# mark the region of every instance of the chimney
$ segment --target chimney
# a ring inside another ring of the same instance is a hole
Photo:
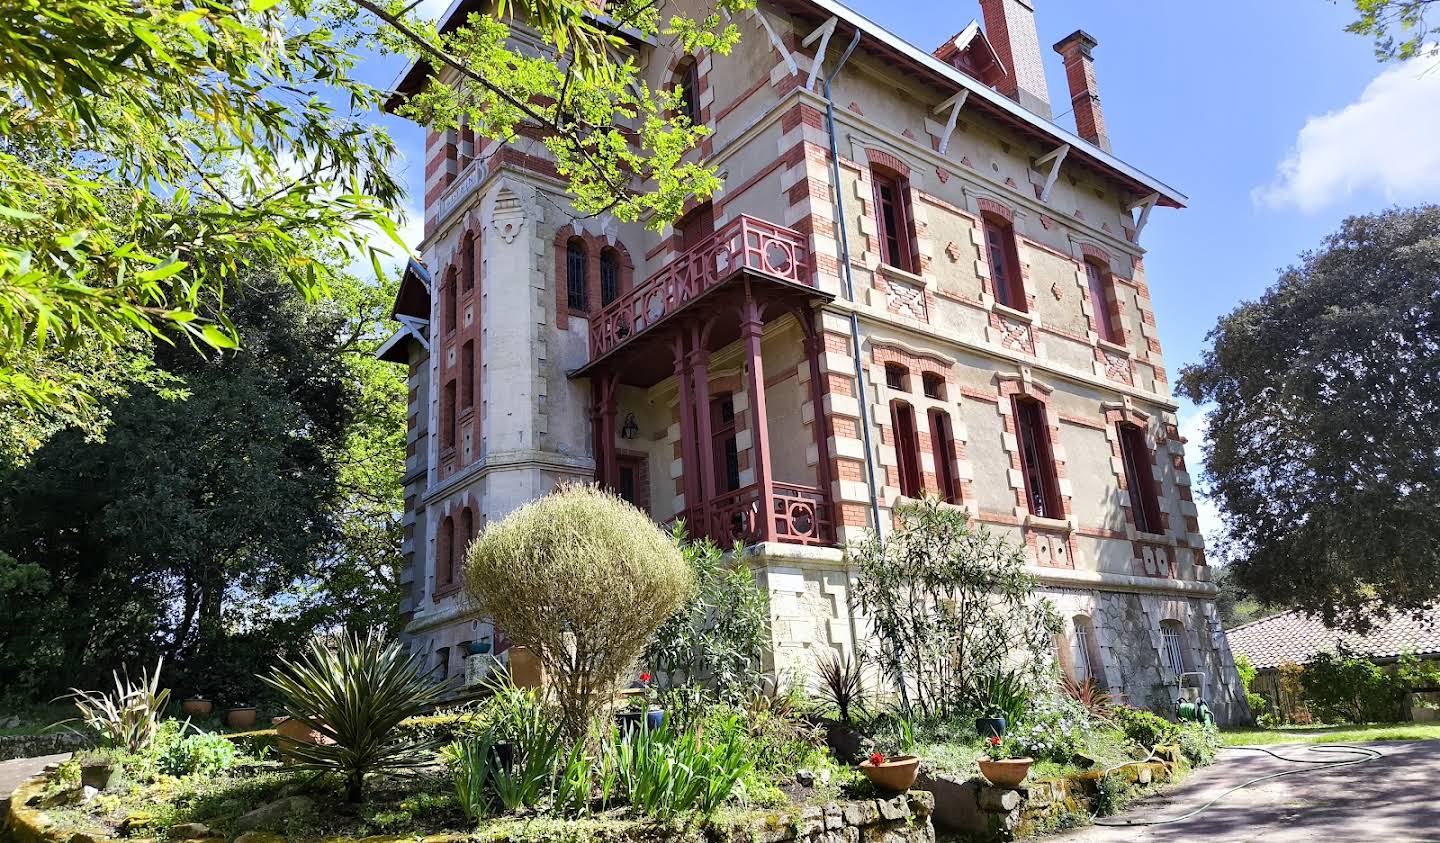
[[[997,87],[1002,92],[1028,110],[1047,119],[1052,116],[1034,16],[1034,0],[980,0],[987,38],[1004,65],[1007,74]]]
[[[1092,51],[1099,42],[1083,30],[1077,30],[1054,45],[1054,50],[1062,56],[1078,135],[1108,152],[1111,148],[1099,96]]]

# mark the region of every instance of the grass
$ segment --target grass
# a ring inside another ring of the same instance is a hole
[[[1375,741],[1407,741],[1440,740],[1440,723],[1397,723],[1389,724],[1289,727],[1278,729],[1267,729],[1248,727],[1226,727],[1221,730],[1222,742],[1227,746],[1280,744],[1287,743],[1349,743]]]

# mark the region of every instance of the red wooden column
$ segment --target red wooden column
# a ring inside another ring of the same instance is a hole
[[[684,332],[680,332],[672,341],[672,350],[677,381],[677,400],[681,440],[681,479],[684,490],[685,510],[679,514],[687,519],[686,528],[691,538],[699,538],[698,529],[703,528],[704,524],[697,524],[698,517],[694,513],[700,513],[701,498],[700,481],[695,461],[698,445],[694,428],[694,397],[693,393],[691,359],[686,347]]]
[[[708,326],[697,323],[692,328],[693,341],[690,356],[692,379],[697,469],[695,475],[699,480],[700,487],[696,504],[702,520],[701,535],[708,535],[712,528],[710,510],[716,491],[715,465],[712,452],[713,444],[710,405]]]
[[[598,375],[591,379],[591,395],[590,410],[592,449],[592,453],[594,464],[594,478],[596,485],[604,487],[606,483],[604,475],[603,417],[602,413],[604,398],[602,381],[604,376]]]
[[[741,336],[745,346],[745,355],[748,360],[747,388],[749,393],[750,423],[752,438],[752,465],[759,494],[759,514],[758,523],[761,542],[774,540],[774,491],[771,484],[772,474],[770,461],[768,435],[768,417],[764,391],[765,383],[761,349],[761,339],[763,328],[760,305],[754,299],[748,280],[745,287],[745,298],[741,310]]]
[[[831,465],[828,445],[829,433],[829,421],[823,405],[824,389],[822,382],[820,357],[824,350],[823,339],[816,324],[817,317],[813,310],[804,308],[795,314],[805,332],[804,344],[810,372],[810,395],[813,415],[812,422],[817,450],[817,484],[825,497],[827,507],[832,506],[835,496],[832,488]],[[831,511],[831,524],[839,524]]]
[[[602,377],[601,432],[605,485],[614,490],[617,486],[619,477],[618,456],[615,443],[616,429],[618,375],[610,374]]]

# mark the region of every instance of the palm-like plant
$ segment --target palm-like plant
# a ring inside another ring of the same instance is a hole
[[[130,754],[137,754],[149,748],[154,741],[163,710],[169,699],[170,690],[158,687],[163,660],[159,660],[154,673],[143,672],[138,682],[112,671],[115,687],[114,692],[88,691],[72,688],[69,695],[80,713],[79,720],[96,735],[102,745],[121,749]]]
[[[298,761],[297,768],[337,772],[345,776],[348,801],[359,802],[363,797],[364,776],[371,772],[420,766],[429,760],[423,752],[432,746],[431,742],[396,737],[395,730],[399,723],[437,702],[443,686],[433,683],[397,642],[386,643],[381,636],[373,632],[366,635],[344,635],[330,648],[322,638],[312,640],[307,651],[297,661],[282,660],[262,681],[285,697],[287,713],[334,743],[312,744],[285,740],[285,752]]]
[[[829,650],[817,659],[817,672],[821,681],[821,689],[824,699],[837,710],[840,723],[852,724],[852,711],[864,712],[865,687],[861,663],[847,653],[843,654],[833,650]]]
[[[1066,695],[1084,707],[1094,717],[1105,717],[1114,704],[1112,696],[1108,691],[1104,690],[1094,678],[1088,678],[1079,682],[1068,676],[1062,676],[1061,686]]]

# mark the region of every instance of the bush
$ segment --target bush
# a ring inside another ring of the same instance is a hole
[[[1367,659],[1341,654],[1325,652],[1319,654],[1306,666],[1301,678],[1302,695],[1306,706],[1314,717],[1329,723],[1347,722],[1358,723],[1400,720],[1406,685],[1403,679]]]
[[[613,766],[620,789],[633,807],[651,815],[670,816],[682,811],[695,810],[705,815],[713,813],[734,791],[735,785],[755,763],[754,751],[745,739],[745,726],[738,717],[732,716],[708,729],[703,738],[692,730],[679,733],[667,725],[656,731],[642,728],[617,744],[601,766]]]
[[[618,682],[634,665],[660,625],[677,611],[694,592],[694,577],[671,538],[656,527],[646,514],[611,494],[589,486],[570,486],[527,504],[485,530],[471,546],[465,579],[466,591],[480,613],[487,616],[513,640],[537,653],[553,684],[560,722],[569,740],[581,739],[598,711],[611,703]]]
[[[336,640],[333,652],[321,638],[312,640],[308,650],[297,661],[283,661],[262,680],[285,698],[287,714],[334,742],[324,746],[285,740],[284,750],[299,762],[296,768],[336,772],[345,777],[347,799],[354,803],[362,800],[364,776],[373,771],[420,766],[430,760],[420,751],[429,747],[425,742],[397,737],[395,728],[406,719],[436,702],[442,689],[420,672],[417,662],[396,642],[387,643],[373,631],[366,636],[346,635]]]
[[[1213,724],[1183,723],[1179,728],[1179,747],[1183,756],[1194,766],[1205,766],[1213,763],[1222,745],[1219,731]]]
[[[178,777],[193,775],[212,776],[231,768],[235,763],[238,753],[233,742],[218,734],[202,732],[185,735],[185,725],[178,721],[167,721],[162,726],[154,748],[156,769],[163,774]]]
[[[112,673],[115,689],[112,693],[71,689],[70,697],[79,711],[82,724],[97,736],[101,746],[119,749],[131,755],[143,754],[151,748],[171,691],[159,687],[162,662],[157,662],[155,673],[143,672],[139,681],[132,681],[127,674]]]
[[[1179,737],[1179,727],[1152,712],[1126,706],[1116,706],[1111,712],[1112,719],[1128,740],[1147,749],[1152,749],[1158,745],[1175,743]]]
[[[1085,750],[1090,729],[1090,721],[1085,711],[1068,698],[1051,698],[1042,696],[1037,699],[1029,711],[1006,736],[1009,742],[1008,751],[1029,756],[1037,760],[1047,760],[1062,764],[1070,763],[1077,754]]]

